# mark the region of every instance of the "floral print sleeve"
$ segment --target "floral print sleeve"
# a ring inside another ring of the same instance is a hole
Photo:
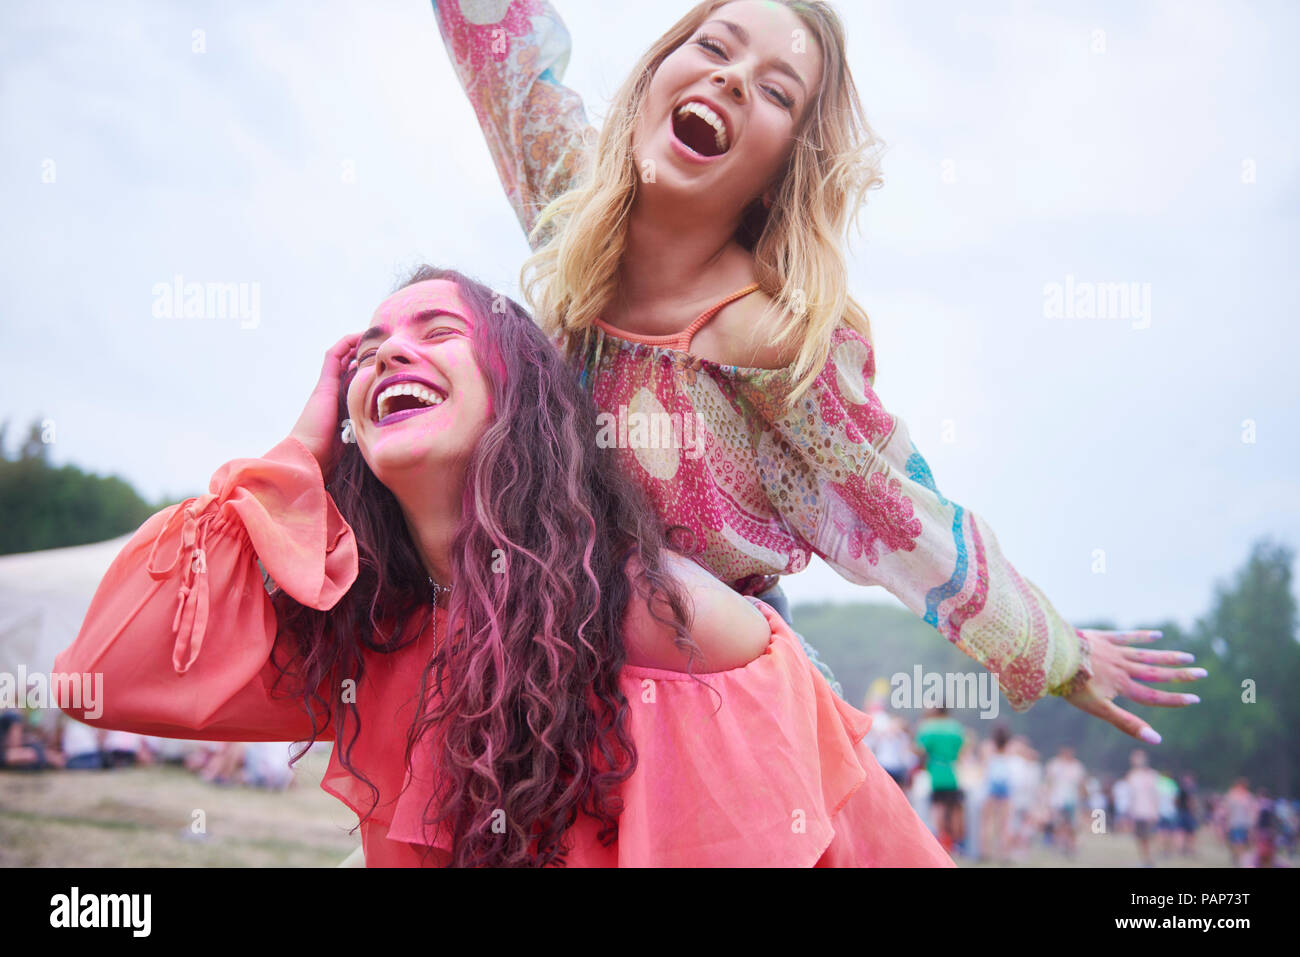
[[[530,232],[542,207],[568,189],[579,168],[586,141],[596,133],[587,120],[580,96],[560,83],[570,52],[570,38],[562,21],[548,0],[433,0],[436,19],[452,63],[478,119],[508,199],[526,234]]]
[[[979,516],[943,495],[903,421],[887,412],[873,389],[875,366],[871,344],[843,325],[834,332],[828,363],[813,386],[788,413],[780,409],[770,381],[762,392],[747,389],[741,379],[737,395],[773,427],[758,443],[759,473],[769,498],[794,532],[846,579],[865,585],[882,585],[957,647],[998,675],[1000,686],[1014,710],[1023,711],[1047,693],[1068,693],[1069,684],[1085,663],[1083,639],[1030,580],[1021,576],[1002,553],[992,529]]]

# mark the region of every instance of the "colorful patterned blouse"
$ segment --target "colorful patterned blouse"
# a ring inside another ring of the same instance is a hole
[[[675,336],[635,336],[599,321],[583,335],[577,355],[581,374],[603,416],[598,441],[609,441],[645,490],[676,542],[722,579],[746,594],[758,594],[780,575],[801,571],[815,553],[850,582],[884,587],[960,649],[996,674],[1010,705],[1021,712],[1048,692],[1061,692],[1082,664],[1081,638],[1034,584],[1017,573],[999,548],[992,530],[981,518],[942,494],[902,420],[886,411],[873,389],[876,362],[871,344],[843,323],[834,331],[829,359],[811,389],[788,413],[781,402],[793,384],[790,370],[726,366],[689,353],[690,339],[721,306],[756,289],[752,285],[725,298]],[[571,46],[564,25],[547,0],[434,0],[445,45],[482,127],[506,194],[526,232],[543,206],[567,188],[578,172],[581,151],[592,132],[578,95],[560,83]]]

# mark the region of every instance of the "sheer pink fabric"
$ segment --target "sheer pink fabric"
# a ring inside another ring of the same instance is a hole
[[[751,598],[768,620],[773,635],[765,652],[742,668],[700,676],[713,690],[680,673],[627,665],[619,679],[629,703],[639,765],[619,792],[624,804],[616,841],[606,848],[597,841],[597,821],[582,815],[566,836],[568,866],[954,866],[862,741],[872,719],[837,698],[774,609]],[[56,673],[104,673],[103,714],[89,725],[165,736],[214,740],[307,740],[312,725],[292,687],[271,692],[285,648],[277,646],[275,615],[256,564],[259,558],[276,583],[305,605],[328,610],[345,594],[357,575],[356,540],[324,488],[316,461],[302,444],[288,438],[260,459],[238,459],[217,470],[207,495],[171,507],[148,519],[109,568],[74,643],[56,658]],[[423,820],[435,773],[429,741],[416,749],[409,769],[404,760],[406,733],[414,718],[421,672],[446,625],[442,615],[437,629],[395,653],[369,653],[355,697],[360,723],[343,728],[353,766],[377,788],[378,804],[360,829],[368,866],[419,866],[426,846],[436,847],[429,864],[449,860],[450,834],[430,832]],[[371,808],[372,792],[340,763],[337,744],[321,786],[362,816]],[[326,701],[338,702],[338,690],[323,685],[317,690]],[[65,705],[66,714],[85,721],[85,708]],[[333,738],[332,720],[320,736]]]

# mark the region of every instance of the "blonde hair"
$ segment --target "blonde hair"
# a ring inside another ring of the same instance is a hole
[[[816,99],[809,104],[769,210],[756,200],[746,211],[735,239],[753,254],[758,286],[772,301],[758,328],[771,331],[774,344],[796,337],[800,349],[790,369],[794,386],[786,399],[789,407],[806,392],[826,362],[832,332],[841,319],[870,341],[870,323],[865,312],[848,293],[843,240],[865,201],[867,191],[882,184],[878,158],[881,144],[868,125],[846,62],[842,22],[829,4],[802,0],[778,0],[808,27],[823,51],[821,80]],[[540,325],[554,338],[561,338],[571,355],[580,337],[615,293],[626,240],[627,220],[638,185],[632,137],[652,76],[667,56],[684,44],[713,12],[731,0],[704,0],[673,25],[640,59],[614,97],[594,149],[589,145],[577,185],[545,205],[528,239],[535,250],[521,269],[521,288]],[[786,318],[772,329],[772,319],[781,312]]]

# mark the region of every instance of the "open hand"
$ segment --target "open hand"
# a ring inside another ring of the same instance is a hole
[[[1066,698],[1074,706],[1112,724],[1129,735],[1151,744],[1158,744],[1162,738],[1144,720],[1114,704],[1112,700],[1118,694],[1134,702],[1165,707],[1182,707],[1199,702],[1197,695],[1168,692],[1147,687],[1139,682],[1188,682],[1207,676],[1203,668],[1179,668],[1167,666],[1187,664],[1195,660],[1193,654],[1176,651],[1132,648],[1133,644],[1151,642],[1163,636],[1159,631],[1113,631],[1078,629],[1090,644],[1092,678],[1085,686]]]

